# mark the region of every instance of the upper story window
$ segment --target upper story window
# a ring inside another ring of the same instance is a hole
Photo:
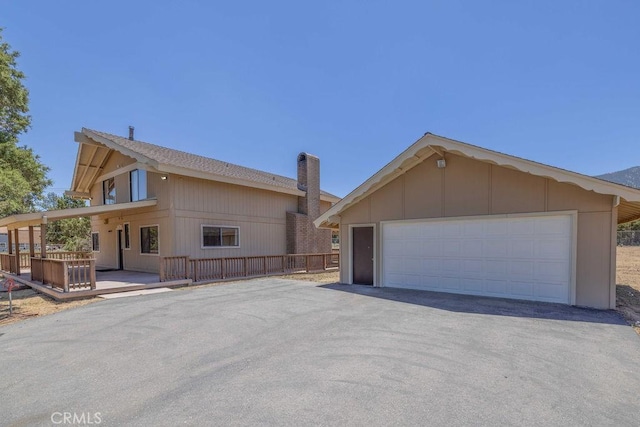
[[[130,172],[130,187],[131,201],[137,201],[147,199],[147,172],[144,170],[137,169]]]
[[[103,181],[103,204],[107,205],[116,203],[116,197],[115,178],[110,178]]]

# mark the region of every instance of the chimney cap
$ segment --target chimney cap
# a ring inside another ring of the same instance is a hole
[[[135,130],[134,126],[129,125],[129,137],[128,139],[133,141],[134,139],[134,130]]]

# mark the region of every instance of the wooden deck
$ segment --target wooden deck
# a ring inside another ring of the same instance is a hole
[[[96,271],[96,289],[74,290],[67,292],[31,280],[31,272],[27,269],[19,276],[5,272],[1,272],[5,277],[12,278],[17,283],[28,286],[38,292],[49,296],[58,301],[66,301],[93,297],[98,295],[166,287],[176,287],[187,286],[192,283],[192,279],[185,279],[162,282],[159,281],[159,274],[154,274],[128,271],[124,270],[100,272]]]

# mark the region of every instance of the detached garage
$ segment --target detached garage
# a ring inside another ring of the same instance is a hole
[[[315,221],[317,227],[340,228],[341,254],[341,282],[561,303],[607,309],[615,307],[615,256],[617,224],[640,218],[640,190],[634,189],[522,159],[430,134],[426,135]]]

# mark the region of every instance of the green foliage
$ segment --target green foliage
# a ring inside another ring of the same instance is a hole
[[[634,221],[624,224],[618,225],[618,231],[631,231],[640,230],[640,220],[636,220],[638,221]]]
[[[28,90],[23,86],[22,82],[25,77],[24,73],[17,69],[17,58],[21,55],[16,51],[12,51],[10,45],[3,40],[2,34],[2,30],[0,27],[0,87],[2,90],[0,92],[0,143],[15,142],[19,134],[26,132],[30,125],[31,118],[28,114]]]
[[[70,218],[50,222],[47,227],[47,242],[55,244],[63,244],[66,250],[71,250],[75,251],[82,247],[88,251],[90,247],[90,235],[91,227],[89,217],[81,217],[79,218]],[[67,196],[59,196],[54,193],[48,193],[40,206],[46,210],[58,210],[76,208],[87,206],[83,200],[74,199]]]
[[[0,217],[27,212],[34,211],[45,189],[51,182],[46,176],[49,168],[42,164],[38,156],[30,149],[25,146],[18,146],[18,136],[27,131],[30,125],[31,119],[28,113],[28,91],[23,84],[24,74],[16,68],[19,53],[11,50],[10,46],[2,39],[2,29],[0,29]]]

